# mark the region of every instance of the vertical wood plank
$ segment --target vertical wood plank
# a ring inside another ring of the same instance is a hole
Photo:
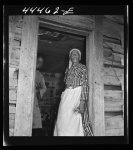
[[[15,123],[14,136],[31,136],[32,132],[32,125],[33,113],[34,93],[34,88],[35,72],[36,62],[37,48],[37,44],[38,38],[37,40],[38,30],[38,20],[37,16],[24,16],[23,23],[22,36],[22,40],[20,54],[20,60],[19,71],[18,84],[17,99],[16,108]]]
[[[89,36],[87,37],[86,38],[86,65],[88,69],[88,73],[89,89],[89,97],[88,102],[89,118],[92,125],[92,128],[94,131],[93,126],[94,128],[93,124],[94,120],[93,103],[93,66],[92,68],[93,62],[93,56],[92,58],[93,53],[92,49],[94,48],[94,42],[93,44],[94,40],[94,32],[91,32]]]
[[[96,16],[95,19],[95,30],[93,31],[92,32],[87,40],[89,40],[89,47],[87,51],[90,51],[86,54],[89,55],[87,59],[88,68],[89,80],[90,87],[89,90],[89,99],[90,103],[91,103],[89,107],[90,111],[91,117],[90,117],[93,122],[93,130],[94,136],[103,136],[105,135],[105,131],[104,114],[104,85],[102,79],[104,74],[103,73],[103,54],[102,37],[102,33],[101,35],[102,27],[102,23],[103,17],[101,16]]]

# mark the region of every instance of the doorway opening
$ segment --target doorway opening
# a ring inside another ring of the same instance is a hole
[[[78,48],[81,52],[82,56],[81,57],[81,63],[85,65],[86,65],[86,37],[84,36],[73,34],[67,33],[62,31],[56,30],[46,27],[40,25],[39,27],[38,38],[38,45],[37,54],[42,54],[44,57],[44,63],[43,67],[39,70],[43,76],[44,78],[47,89],[42,98],[41,101],[38,100],[42,121],[42,128],[39,132],[35,134],[38,136],[53,136],[54,127],[57,116],[59,104],[61,99],[61,93],[64,91],[65,87],[64,79],[65,71],[68,65],[69,61],[69,51],[73,48]]]

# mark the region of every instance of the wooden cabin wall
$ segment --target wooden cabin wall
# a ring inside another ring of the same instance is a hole
[[[105,131],[105,135],[110,136],[115,136],[124,135],[124,121],[123,117],[124,91],[124,45],[123,41],[124,37],[123,38],[124,27],[104,17],[102,24],[103,24],[102,28],[103,54],[103,67],[104,73],[103,77],[104,89],[104,109]],[[9,19],[9,131],[9,135],[12,136],[14,135],[15,111],[17,96],[17,79],[19,68],[19,64],[21,41],[22,34],[23,20],[22,16],[10,16]],[[66,25],[67,29],[63,26],[62,28],[65,32],[69,29],[85,35],[89,35],[85,33],[89,31],[94,31],[94,21],[92,16],[85,16],[77,16],[74,20],[69,16],[50,16],[52,17],[47,16],[40,16],[43,23],[44,19],[47,23],[48,19],[52,26],[54,22],[58,23],[57,27],[57,31],[59,26],[60,28],[62,24]],[[33,34],[37,34],[31,31],[26,38],[32,43],[30,37]],[[28,47],[28,43],[25,41],[26,45],[23,49],[25,54],[23,57],[27,54],[26,48]],[[95,122],[97,127],[99,119],[96,115]],[[30,27],[26,24],[25,24],[27,28],[25,29],[30,30]],[[102,60],[99,55],[97,60]],[[30,82],[34,76],[30,76]],[[96,132],[100,135],[99,131],[102,129],[100,129]],[[94,104],[92,109],[96,109]],[[95,42],[97,40],[94,40],[95,45],[98,45]],[[19,103],[19,108],[21,107],[21,103]],[[22,122],[18,120],[17,124]],[[98,50],[97,46],[96,47],[97,51],[98,56]],[[27,135],[25,132],[23,135]],[[28,24],[30,22],[27,20]],[[29,128],[28,130],[33,130]],[[34,18],[32,21],[34,22]],[[28,54],[30,53],[28,50]],[[33,65],[32,70],[33,72]],[[97,37],[94,38],[97,39]],[[36,38],[33,39],[36,40]],[[96,111],[91,111],[94,112]]]
[[[21,45],[22,29],[23,24],[23,20],[22,16],[9,16],[9,136],[13,136],[14,134],[15,115],[16,102],[17,98],[17,86],[19,67],[20,49]]]
[[[123,41],[124,37],[124,26],[112,21],[107,18],[104,18],[103,26],[103,30],[102,35],[103,33],[103,39],[104,63],[104,74],[103,78],[104,86],[104,97],[105,125],[105,135],[108,136],[120,136],[124,135],[124,117],[123,113],[124,105],[124,45]]]
[[[18,82],[17,97],[16,110],[15,119],[14,136],[32,136],[32,129],[33,115],[34,95],[35,85],[35,81],[36,61],[37,54],[38,32],[38,20],[37,16],[30,16],[24,15],[23,20],[22,38],[20,55],[19,74]]]

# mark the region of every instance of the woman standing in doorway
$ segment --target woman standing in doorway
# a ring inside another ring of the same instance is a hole
[[[39,70],[42,68],[44,61],[44,59],[41,54],[38,54],[37,57],[36,73],[35,82],[35,93],[34,100],[33,115],[33,136],[36,135],[38,135],[39,129],[43,128],[42,127],[42,122],[40,110],[38,102],[42,99],[44,92],[45,94],[46,88],[45,81],[43,76],[40,72]]]
[[[88,117],[87,105],[85,105],[88,99],[88,85],[87,68],[86,66],[80,63],[81,58],[81,54],[80,50],[76,49],[72,49],[69,54],[69,66],[66,70],[65,74],[65,78],[64,80],[66,84],[66,88],[64,92],[62,93],[61,97],[61,101],[59,107],[57,119],[55,126],[54,132],[54,136],[87,136],[92,135],[92,133],[89,126]]]

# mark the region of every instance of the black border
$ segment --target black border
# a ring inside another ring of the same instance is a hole
[[[8,107],[9,91],[9,85],[8,73],[9,75],[8,67],[9,69],[8,62],[8,16],[11,15],[24,15],[21,11],[23,7],[28,6],[29,8],[29,5],[25,5],[21,6],[15,5],[14,7],[12,6],[4,6],[4,35],[5,51],[4,56],[6,59],[4,74],[4,84],[4,133],[4,140],[7,146],[8,145],[13,145],[11,146],[20,145],[81,145],[100,144],[126,144],[130,141],[128,141],[128,136],[129,134],[125,128],[125,134],[126,135],[117,137],[118,136],[106,137],[108,136],[100,137],[96,137],[98,136],[92,137],[43,137],[10,137],[8,136],[9,122],[8,124],[9,117],[8,115],[9,111]],[[115,5],[117,6],[111,5],[101,5],[103,6],[95,5],[81,6],[75,5],[74,7],[76,8],[75,15],[107,15],[121,15],[119,14],[124,15],[124,20],[125,29],[124,27],[125,34],[124,38],[125,42],[125,46],[124,47],[126,52],[128,45],[128,25],[126,22],[127,18],[126,13],[126,5]],[[123,120],[125,120],[125,126],[127,129],[127,117]],[[126,54],[125,57],[125,69],[127,69],[126,62]],[[72,5],[63,5],[63,7],[74,6]],[[127,107],[124,108],[126,108],[125,115],[126,116]],[[125,95],[127,95],[126,90],[125,91]],[[125,102],[125,106],[127,106],[126,101]],[[34,13],[33,15],[39,15]],[[47,5],[45,6],[49,6],[51,5]],[[125,83],[127,80],[126,78]],[[40,5],[43,6],[45,5]]]

